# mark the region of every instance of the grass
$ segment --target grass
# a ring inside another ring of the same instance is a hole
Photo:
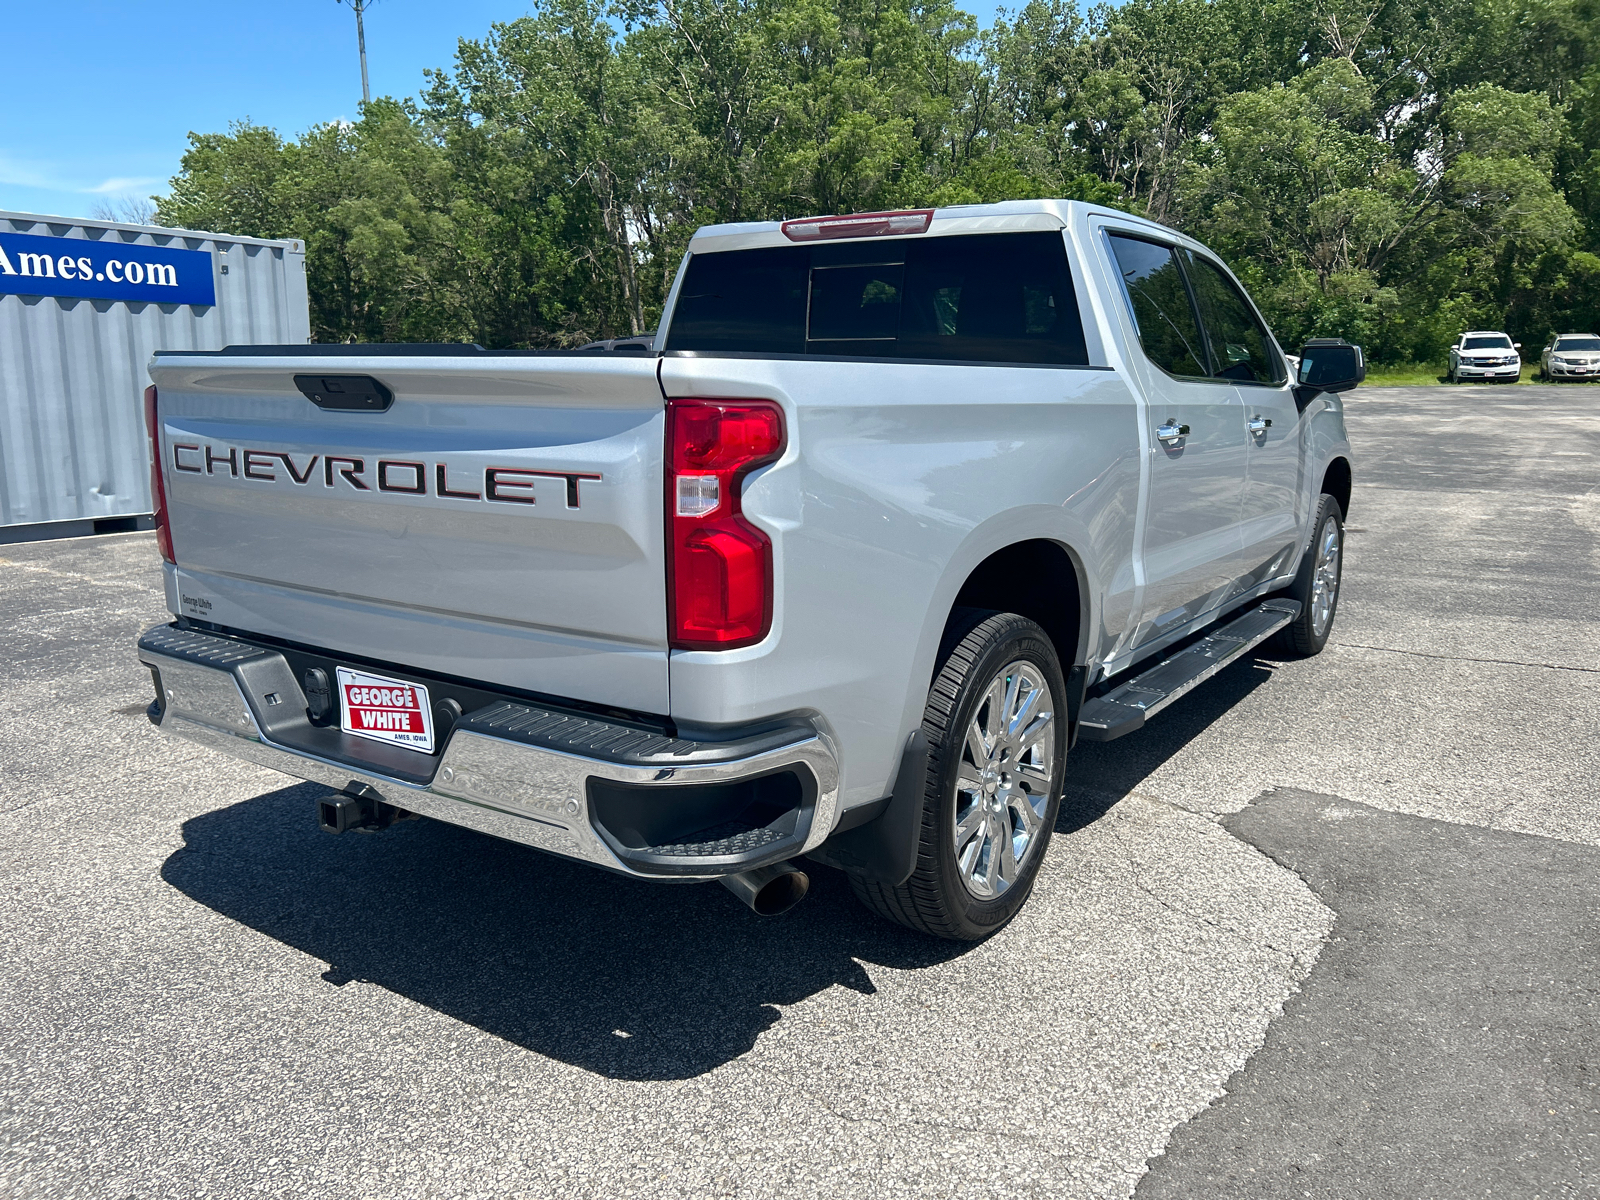
[[[1406,387],[1438,385],[1446,383],[1447,364],[1442,363],[1369,364],[1364,387]],[[1519,383],[1526,385],[1542,382],[1536,378],[1540,367],[1537,362],[1524,363]],[[1600,379],[1583,380],[1582,385],[1591,386]],[[1575,384],[1579,381],[1561,380],[1563,384]]]
[[[1369,362],[1364,386],[1371,387],[1398,386],[1426,386],[1444,382],[1445,368],[1444,364],[1410,363],[1381,365]]]

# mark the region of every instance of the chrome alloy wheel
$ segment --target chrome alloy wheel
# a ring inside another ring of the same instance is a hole
[[[1055,697],[1037,665],[1018,659],[993,676],[968,725],[958,767],[952,831],[956,861],[965,888],[978,899],[995,899],[1016,882],[1048,809],[1055,765]]]
[[[1327,634],[1332,619],[1340,584],[1341,533],[1338,521],[1330,516],[1324,523],[1319,535],[1316,547],[1317,557],[1313,575],[1310,616],[1314,635],[1320,639]]]

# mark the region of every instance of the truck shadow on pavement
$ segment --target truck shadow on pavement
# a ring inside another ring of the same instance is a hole
[[[673,886],[632,880],[439,822],[409,821],[377,835],[328,836],[314,825],[315,785],[296,785],[195,817],[183,824],[185,846],[166,859],[161,875],[172,886],[219,913],[331,965],[323,977],[333,987],[364,980],[537,1053],[619,1080],[662,1080],[695,1077],[748,1052],[788,1006],[837,984],[865,994],[876,991],[862,962],[902,969],[923,968],[953,959],[969,948],[892,926],[861,909],[840,873],[811,865],[812,894],[792,912],[774,920],[757,917],[716,884]]]
[[[807,862],[812,894],[789,915],[759,919],[717,885],[675,885],[632,880],[439,822],[409,821],[377,835],[327,836],[315,827],[314,798],[324,790],[306,783],[274,791],[184,822],[185,846],[167,859],[161,874],[169,884],[215,911],[330,965],[323,977],[331,986],[367,981],[525,1048],[612,1078],[641,1081],[692,1078],[746,1053],[788,1006],[837,984],[870,995],[875,989],[862,963],[916,970],[950,961],[970,947],[917,934],[880,920],[857,904],[842,873]],[[1127,739],[1074,748],[1057,833],[1089,826],[1214,721],[1272,677],[1273,664],[1258,659],[1235,664]]]
[[[1057,834],[1068,834],[1092,824],[1216,721],[1262,685],[1269,683],[1279,661],[1256,654],[1234,663],[1151,719],[1143,729],[1109,743],[1078,742],[1069,755],[1066,787],[1055,830]]]

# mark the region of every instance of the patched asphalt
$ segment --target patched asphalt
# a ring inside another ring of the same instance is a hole
[[[1600,849],[1563,841],[1390,813],[1333,797],[1286,789],[1271,793],[1223,820],[1223,826],[1305,880],[1336,913],[1332,933],[1312,973],[1270,1028],[1264,1045],[1208,1109],[1179,1130],[1135,1191],[1139,1200],[1191,1198],[1516,1197],[1525,1200],[1600,1194]]]
[[[1358,461],[1342,612],[1329,650],[1308,662],[1257,659],[1231,668],[1127,740],[1075,750],[1070,795],[1037,892],[1017,922],[977,948],[927,941],[859,910],[839,875],[818,867],[812,896],[785,919],[755,919],[720,888],[640,885],[429,821],[366,837],[319,834],[305,785],[161,736],[140,715],[150,687],[131,650],[139,629],[166,618],[149,534],[0,547],[0,1089],[0,1196],[216,1196],[350,1193],[374,1196],[954,1196],[1402,1195],[1419,1162],[1459,1166],[1457,1195],[1582,1195],[1592,1185],[1595,1071],[1593,924],[1554,899],[1600,846],[1594,730],[1599,724],[1600,443],[1586,389],[1435,388],[1356,392],[1347,402]],[[1515,976],[1520,941],[1562,963],[1536,994],[1473,986]],[[1516,889],[1506,881],[1540,857],[1571,866]],[[1521,1174],[1482,1174],[1503,1147]],[[1424,1089],[1444,1071],[1458,1079],[1443,1101]],[[1395,1115],[1380,1131],[1350,1105]],[[1461,960],[1480,912],[1480,956]],[[1417,981],[1399,980],[1410,945]]]

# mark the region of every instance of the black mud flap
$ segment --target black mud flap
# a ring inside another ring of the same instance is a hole
[[[903,885],[915,869],[923,815],[930,745],[920,726],[908,738],[890,797],[867,808],[877,812],[864,823],[835,833],[821,846],[806,855],[817,862],[891,886]]]

